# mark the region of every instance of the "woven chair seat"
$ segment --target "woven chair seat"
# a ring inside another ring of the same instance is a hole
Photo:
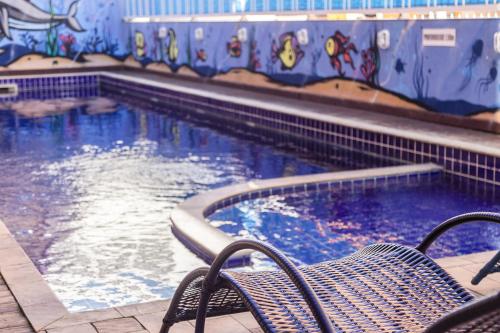
[[[368,247],[348,257],[298,268],[317,295],[336,330],[340,332],[420,332],[445,314],[473,300],[473,296],[462,287],[431,259],[416,249],[394,244],[381,244]],[[282,270],[274,271],[248,272],[221,271],[216,289],[213,293],[208,306],[207,316],[215,316],[250,310],[265,332],[321,332],[318,325],[302,295]],[[177,321],[195,319],[203,277],[207,270],[197,270],[199,277],[195,277],[184,291],[177,308],[175,316]]]

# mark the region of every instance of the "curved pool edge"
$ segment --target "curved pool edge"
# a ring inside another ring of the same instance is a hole
[[[277,178],[262,180],[256,180],[224,187],[193,196],[180,204],[172,211],[170,218],[174,235],[188,248],[206,262],[211,263],[220,252],[228,245],[237,240],[208,223],[205,218],[217,210],[246,200],[293,192],[313,190],[328,189],[333,183],[354,182],[373,182],[386,181],[391,178],[404,177],[441,173],[444,168],[432,163],[425,164],[409,165],[348,171],[333,172],[309,175]],[[229,267],[247,265],[251,263],[250,256],[253,251],[241,251],[232,256],[225,265]]]

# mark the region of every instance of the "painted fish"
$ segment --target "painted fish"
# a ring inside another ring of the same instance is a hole
[[[239,40],[237,36],[232,36],[231,39],[231,41],[227,43],[227,51],[231,57],[239,58],[241,56],[242,48],[241,42]]]
[[[405,73],[405,67],[406,63],[405,63],[399,58],[398,58],[395,64],[395,70],[397,73],[398,74]]]
[[[332,67],[336,69],[340,76],[346,75],[342,68],[342,64],[339,58],[341,55],[345,64],[349,64],[354,71],[355,67],[350,52],[358,53],[356,46],[350,42],[350,38],[343,35],[340,31],[336,31],[334,35],[330,36],[327,40],[325,44],[325,50],[330,59]]]
[[[281,35],[279,39],[279,45],[277,45],[275,41],[273,41],[271,53],[273,63],[276,63],[279,59],[281,63],[281,70],[292,70],[301,60],[305,55],[304,51],[300,47],[300,45],[294,32],[288,32]]]
[[[135,42],[136,52],[137,56],[141,58],[145,56],[146,54],[146,45],[144,36],[142,32],[136,31],[135,36]]]
[[[11,29],[22,30],[47,30],[52,27],[64,24],[73,31],[80,32],[85,31],[76,18],[78,6],[78,1],[73,2],[70,6],[67,15],[54,15],[41,9],[28,0],[0,0],[0,37],[4,36],[12,40]]]
[[[174,30],[173,29],[169,29],[168,31],[169,41],[167,53],[168,53],[168,58],[170,62],[176,62],[177,58],[178,58],[179,50],[177,46],[176,34]]]

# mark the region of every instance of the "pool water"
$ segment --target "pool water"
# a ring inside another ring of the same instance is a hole
[[[495,195],[490,188],[480,188],[459,186],[451,179],[443,177],[432,182],[404,183],[382,186],[370,186],[354,189],[347,187],[327,191],[295,193],[284,196],[280,195],[247,201],[219,210],[209,217],[210,223],[237,238],[252,238],[267,242],[282,250],[298,264],[309,264],[346,256],[370,244],[383,242],[404,244],[411,246],[417,246],[425,235],[441,222],[453,216],[471,211],[500,211],[500,194]],[[441,237],[430,249],[429,254],[435,258],[458,255],[500,248],[500,226],[483,223],[473,223],[460,226]],[[271,262],[259,255],[253,259],[255,268],[262,269],[272,266]]]
[[[272,137],[240,135],[240,130],[225,126],[220,130],[173,112],[161,113],[124,104],[109,98],[101,97],[89,100],[21,101],[0,108],[0,217],[32,259],[51,287],[69,310],[75,311],[109,307],[170,297],[180,281],[188,271],[205,264],[182,245],[170,232],[169,213],[178,203],[195,194],[226,185],[256,178],[268,178],[324,172],[348,167],[351,162],[344,160],[326,163],[320,158],[302,149],[299,153],[291,140],[277,149]],[[370,166],[353,159],[359,167]]]

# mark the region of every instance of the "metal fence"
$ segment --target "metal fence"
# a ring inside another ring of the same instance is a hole
[[[357,10],[410,8],[441,7],[447,6],[488,5],[496,4],[498,0],[126,0],[126,16],[130,17],[145,16],[168,16],[173,15],[177,16],[222,14],[241,13],[276,13],[297,12]]]

